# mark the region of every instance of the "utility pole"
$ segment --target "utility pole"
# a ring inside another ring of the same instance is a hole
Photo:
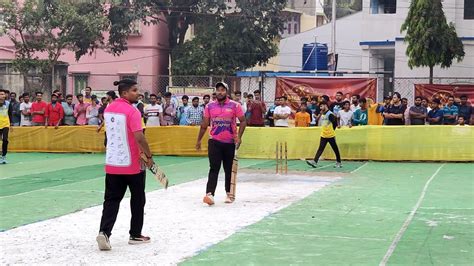
[[[332,0],[332,19],[331,24],[332,22],[331,40],[331,51],[333,55],[333,56],[335,60],[336,50],[336,0]]]

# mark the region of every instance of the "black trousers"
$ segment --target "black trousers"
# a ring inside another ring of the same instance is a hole
[[[320,140],[320,144],[314,159],[315,162],[318,162],[320,157],[322,154],[328,142],[329,142],[330,145],[334,152],[336,157],[336,161],[340,163],[341,161],[341,159],[338,147],[336,142],[335,137],[331,138],[325,138],[321,137]]]
[[[217,185],[219,172],[222,164],[224,169],[225,175],[225,188],[226,192],[230,192],[230,188],[232,168],[233,160],[235,152],[235,144],[228,143],[224,143],[214,140],[210,139],[208,142],[208,154],[210,166],[206,191],[206,193],[212,193],[214,196]]]
[[[2,156],[6,156],[8,148],[8,144],[9,142],[8,140],[9,128],[7,127],[5,128],[0,129],[0,133],[2,141]]]
[[[120,203],[123,198],[128,186],[131,193],[130,205],[131,209],[131,221],[129,234],[136,237],[140,236],[143,225],[145,200],[145,184],[146,176],[144,171],[138,174],[132,175],[122,175],[106,174],[105,185],[105,191],[102,216],[100,227],[100,231],[110,236],[119,211]]]

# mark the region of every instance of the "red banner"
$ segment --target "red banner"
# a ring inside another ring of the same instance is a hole
[[[453,84],[448,85],[432,84],[415,84],[415,95],[424,97],[428,99],[440,99],[443,104],[447,102],[447,98],[450,96],[454,96],[458,102],[458,98],[462,95],[466,95],[469,103],[474,104],[474,84],[461,84],[457,85]]]
[[[289,105],[292,109],[297,110],[299,107],[301,97],[308,97],[309,99],[313,96],[329,95],[331,102],[335,101],[335,96],[336,92],[340,91],[344,94],[344,98],[347,94],[351,95],[358,94],[362,97],[369,98],[375,101],[376,97],[376,93],[377,83],[376,79],[370,78],[292,78],[286,77],[282,78],[278,78],[276,86],[276,97],[283,96],[288,97]]]

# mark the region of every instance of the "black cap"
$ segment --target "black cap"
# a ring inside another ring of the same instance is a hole
[[[215,87],[216,89],[221,86],[227,89],[226,90],[230,89],[229,88],[227,84],[223,82],[217,82]]]

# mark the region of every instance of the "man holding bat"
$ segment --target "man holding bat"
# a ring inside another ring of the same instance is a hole
[[[111,250],[109,238],[118,214],[120,203],[128,187],[131,193],[130,205],[131,207],[131,216],[129,244],[138,244],[150,242],[150,237],[142,235],[145,199],[145,172],[143,162],[145,161],[147,167],[151,167],[154,163],[152,159],[152,155],[142,130],[142,123],[140,111],[131,104],[137,102],[139,94],[136,81],[126,79],[114,82],[113,84],[118,87],[120,98],[109,104],[105,110],[104,115],[107,136],[105,173],[106,171],[104,202],[99,234],[96,239],[100,250]],[[140,153],[144,154],[147,160],[141,159]]]
[[[211,126],[210,135],[208,143],[208,154],[210,166],[205,198],[202,201],[210,206],[214,204],[214,196],[217,184],[221,164],[223,164],[225,175],[225,188],[227,195],[225,202],[232,203],[235,198],[235,194],[231,192],[231,186],[232,168],[236,149],[238,149],[241,143],[241,139],[246,126],[246,121],[240,103],[233,101],[228,98],[228,85],[222,82],[216,83],[216,94],[217,100],[206,105],[204,112],[204,117],[201,126],[196,145],[197,150],[201,150],[201,141],[209,125]],[[241,122],[237,134],[236,117]]]

